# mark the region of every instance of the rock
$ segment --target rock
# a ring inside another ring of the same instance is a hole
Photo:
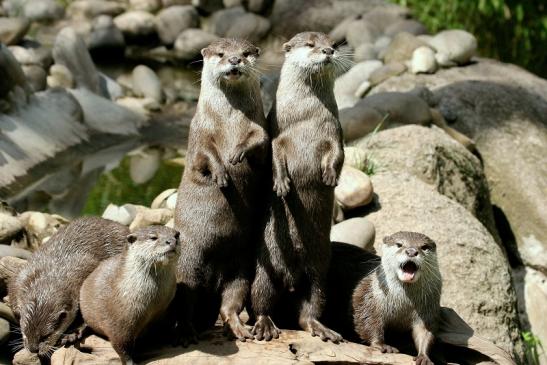
[[[0,215],[0,243],[10,243],[12,238],[22,230],[23,226],[17,217],[10,214],[2,213]]]
[[[355,147],[360,149],[365,156],[361,154],[362,164],[369,157],[373,159],[379,170],[383,172],[407,173],[430,185],[438,192],[459,203],[480,220],[496,239],[498,236],[489,195],[489,186],[482,168],[481,161],[464,147],[438,128],[427,128],[415,125],[411,125],[380,131],[366,139],[355,143]]]
[[[192,60],[200,56],[201,49],[207,47],[211,43],[219,38],[217,36],[199,29],[187,29],[180,34],[175,41],[174,48],[179,59],[186,60]]]
[[[15,354],[13,360],[13,365],[38,365],[42,364],[37,354],[33,353],[31,353],[27,350],[26,349],[22,349]]]
[[[157,209],[144,208],[138,209],[136,215],[129,227],[132,232],[140,228],[146,227],[152,225],[164,225],[168,223],[173,217],[174,212],[170,209],[161,208]]]
[[[121,85],[114,80],[104,74],[100,73],[99,75],[100,81],[101,94],[105,95],[107,97],[111,100],[116,100],[124,96],[124,91]]]
[[[434,73],[437,69],[437,65],[435,56],[435,52],[431,48],[422,46],[415,49],[412,55],[410,66],[410,71],[415,74],[420,73]]]
[[[344,164],[355,168],[359,170],[364,171],[366,167],[366,161],[368,157],[366,152],[362,148],[356,147],[344,147]]]
[[[161,82],[153,70],[148,67],[143,65],[139,65],[133,69],[132,78],[133,92],[138,96],[151,98],[152,99],[159,103],[163,102],[164,97],[163,94]]]
[[[373,195],[373,188],[369,177],[363,172],[349,165],[343,165],[338,184],[335,188],[335,198],[343,209],[348,210],[360,207],[368,204],[372,201]]]
[[[192,0],[190,3],[200,11],[206,14],[210,14],[215,12],[223,8],[223,1],[221,0]]]
[[[350,219],[343,221],[332,226],[330,234],[330,240],[334,242],[342,242],[354,245],[367,250],[371,248],[374,242],[375,234],[375,230],[374,225],[365,218],[350,218]]]
[[[105,0],[77,0],[70,3],[67,8],[67,13],[70,18],[77,19],[93,19],[101,15],[107,15],[113,17],[125,12],[125,6],[122,2]]]
[[[65,66],[61,64],[55,64],[51,66],[49,71],[51,75],[47,77],[47,83],[50,88],[56,87],[71,88],[74,86],[74,79],[72,74],[69,69]]]
[[[401,74],[406,71],[407,67],[401,63],[397,63],[393,62],[385,65],[379,68],[372,73],[369,78],[369,82],[374,86],[379,84],[390,78]]]
[[[413,54],[414,50],[420,47],[428,47],[427,43],[423,42],[413,35],[409,33],[404,32],[402,33],[398,33],[393,39],[386,50],[383,56],[383,59],[386,64],[397,62],[404,62],[411,59]]]
[[[9,46],[15,44],[19,43],[26,34],[30,27],[30,23],[27,19],[23,18],[0,18],[0,43],[3,43]]]
[[[26,48],[19,46],[12,46],[8,47],[10,51],[18,62],[22,65],[41,65],[42,60],[35,51],[31,48]]]
[[[190,28],[199,28],[199,15],[193,6],[187,5],[185,6],[172,6],[159,12],[156,17],[156,26],[159,37],[162,42],[167,45],[170,45],[174,43],[180,33],[184,30]]]
[[[84,41],[71,27],[65,27],[57,35],[53,49],[53,57],[56,63],[64,66],[69,69],[74,79],[76,87],[80,88],[84,88],[96,94],[100,93],[99,78],[97,71],[88,51]]]
[[[130,158],[130,177],[135,184],[143,184],[153,178],[161,163],[161,152],[156,148],[145,148],[133,153]]]
[[[445,30],[432,37],[428,44],[438,51],[436,57],[438,63],[442,66],[451,66],[454,64],[467,64],[474,55],[477,49],[477,39],[471,34],[462,30]]]
[[[68,219],[56,214],[51,214],[33,211],[28,211],[20,214],[19,219],[24,227],[28,237],[28,249],[34,250],[39,247],[42,243],[58,231],[63,226],[69,223]]]
[[[133,10],[137,10],[149,12],[153,13],[160,9],[161,4],[161,0],[129,0],[129,4],[131,9]]]
[[[346,39],[346,35],[348,28],[352,22],[358,19],[362,15],[351,15],[344,19],[338,24],[328,33],[329,37],[333,40],[335,44],[340,44],[344,43]]]
[[[339,117],[343,132],[343,137],[346,142],[352,141],[365,136],[373,132],[375,129],[380,127],[380,125],[384,119],[384,115],[372,108],[367,106],[361,106],[359,102],[356,105],[350,108],[345,108],[339,111]]]
[[[117,104],[131,110],[136,113],[145,117],[148,117],[151,111],[157,111],[161,110],[161,106],[158,102],[153,99],[149,98],[122,97],[116,100]]]
[[[0,345],[4,345],[9,339],[11,333],[10,329],[10,325],[8,321],[2,318],[0,318]]]
[[[108,219],[119,223],[128,226],[134,219],[137,213],[137,209],[132,204],[126,204],[122,206],[118,206],[111,203],[107,207],[103,213],[102,218]]]
[[[353,21],[347,26],[346,37],[347,42],[351,47],[356,48],[360,45],[364,43],[374,43],[376,39],[381,33],[379,29],[372,23],[362,18]]]
[[[404,32],[415,35],[421,35],[427,33],[427,28],[420,22],[416,20],[412,19],[402,19],[393,23],[386,27],[384,32],[387,36],[394,37],[399,33]]]
[[[74,89],[69,91],[74,96],[81,106],[84,114],[84,123],[92,130],[110,134],[131,135],[137,135],[140,127],[145,124],[146,118],[107,99],[99,96],[84,89]]]
[[[371,88],[371,83],[367,81],[364,81],[357,89],[355,92],[354,96],[359,99],[364,97],[368,92]]]
[[[115,25],[112,17],[105,15],[100,15],[93,22],[92,31],[89,36],[88,47],[91,54],[94,58],[103,58],[111,60],[115,58],[120,58],[124,56],[125,42],[123,34]]]
[[[15,257],[27,260],[31,256],[31,252],[27,250],[20,248],[7,245],[3,244],[0,244],[0,257],[11,256],[11,257]]]
[[[149,346],[146,352],[147,356],[146,363],[152,365],[169,364],[190,365],[227,365],[231,364],[250,365],[259,363],[280,365],[299,364],[327,364],[331,363],[346,364],[380,364],[407,365],[412,363],[412,357],[404,354],[384,354],[373,348],[359,344],[348,342],[337,344],[322,341],[317,337],[313,337],[303,331],[294,331],[290,330],[282,331],[279,339],[270,342],[249,340],[245,342],[231,340],[222,334],[222,330],[218,327],[213,331],[206,332],[198,345],[190,345],[187,349],[170,347],[161,348]],[[82,364],[86,362],[100,364],[119,363],[119,358],[107,341],[97,336],[91,336],[86,339],[85,347],[89,349],[88,353],[80,351],[74,347],[62,348],[54,353],[51,360],[52,365]]]
[[[175,5],[190,5],[192,4],[192,0],[162,0],[162,7],[165,8]]]
[[[211,18],[211,28],[212,32],[221,37],[238,38],[248,39],[249,41],[254,42],[258,41],[266,35],[270,29],[270,21],[267,19],[255,14],[246,12],[242,6],[225,9],[215,12]]]
[[[266,14],[268,11],[272,6],[274,2],[274,0],[246,0],[245,2],[246,8],[248,11],[259,14]]]
[[[392,41],[392,37],[389,37],[384,35],[379,37],[378,37],[376,41],[374,43],[374,47],[380,58],[382,58],[383,60],[383,55],[391,43]],[[382,56],[380,57],[380,53]]]
[[[443,279],[442,305],[454,308],[474,330],[476,334],[490,340],[510,353],[520,351],[519,328],[517,315],[515,310],[516,300],[509,270],[509,266],[503,250],[495,241],[486,228],[468,211],[456,202],[436,192],[433,187],[420,181],[416,178],[403,173],[382,173],[371,176],[377,198],[375,210],[366,216],[376,229],[375,248],[380,251],[383,237],[401,230],[422,232],[436,241],[440,269]]]
[[[33,91],[38,91],[45,90],[47,84],[46,77],[47,79],[47,74],[44,69],[40,66],[36,65],[26,65],[22,67],[22,68],[27,80]]]
[[[353,57],[355,62],[360,62],[368,60],[376,60],[378,57],[378,55],[375,48],[373,44],[369,43],[362,43],[356,48],[355,48]]]
[[[58,20],[64,17],[65,9],[59,3],[54,0],[26,0],[23,10],[25,17],[32,21],[50,22]]]
[[[144,11],[136,10],[126,12],[114,18],[115,25],[126,35],[132,38],[136,38],[144,36],[149,36],[156,33],[155,17],[152,14]]]
[[[545,304],[547,301],[547,276],[531,268],[526,267],[522,267],[514,271],[514,277],[515,277],[519,308],[519,314],[523,330],[533,333],[543,344],[547,343],[547,319],[545,315]],[[544,353],[540,355],[540,364],[544,364],[547,359],[547,355]]]
[[[358,63],[347,72],[342,75],[335,80],[334,92],[338,108],[341,109],[353,106],[358,101],[358,97],[355,96],[357,90],[364,81],[368,81],[371,74],[376,70],[382,66],[382,62],[377,60],[371,60],[369,61],[365,61]]]
[[[411,16],[410,9],[404,6],[400,6],[395,4],[386,4],[384,3],[374,7],[362,15],[362,18],[370,22],[382,33],[386,33],[388,27],[402,20],[408,19]]]
[[[166,208],[167,206],[167,202],[170,197],[177,194],[177,189],[167,189],[161,193],[155,198],[151,204],[151,209]]]
[[[23,90],[27,93],[32,92],[26,80],[26,78],[21,67],[13,55],[6,46],[0,44],[0,79],[3,81],[0,84],[0,99],[7,97],[14,92],[16,88]]]

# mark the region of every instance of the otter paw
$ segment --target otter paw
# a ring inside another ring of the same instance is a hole
[[[229,186],[228,185],[228,179],[229,177],[225,170],[221,170],[216,173],[211,173],[211,178],[213,182],[221,188]]]
[[[434,364],[427,355],[423,354],[421,354],[414,358],[415,362],[416,365],[434,365]]]
[[[254,337],[251,333],[245,326],[243,323],[240,322],[231,324],[225,323],[224,330],[226,335],[232,336],[241,341],[244,342],[248,339],[254,339]]]
[[[317,336],[323,341],[330,341],[334,343],[340,343],[343,339],[341,335],[325,326],[318,321],[315,320],[310,323],[310,332],[313,337]]]
[[[372,347],[375,347],[379,349],[382,353],[399,353],[399,350],[396,348],[392,346],[385,344],[379,344],[375,346]]]
[[[79,335],[77,333],[73,333],[71,334],[63,335],[60,340],[61,347],[62,346],[67,347],[74,344],[80,340],[81,340],[81,336],[77,336]]]
[[[280,330],[276,327],[271,318],[265,316],[257,320],[251,331],[255,339],[261,341],[263,340],[268,341],[279,338]]]
[[[174,342],[173,341],[173,346],[176,346],[181,345],[186,348],[187,347],[192,344],[197,344],[198,342],[198,337],[193,325],[186,325],[181,328],[181,329],[177,335]]]
[[[328,167],[323,170],[322,177],[323,181],[325,185],[335,187],[337,184],[337,175],[336,170],[332,167]]]
[[[229,162],[233,165],[236,165],[237,163],[241,163],[245,157],[246,153],[246,149],[241,145],[237,145],[234,151],[229,158]]]
[[[287,176],[282,178],[278,178],[274,180],[274,184],[273,189],[276,193],[278,197],[285,197],[288,193],[290,190],[290,180]]]

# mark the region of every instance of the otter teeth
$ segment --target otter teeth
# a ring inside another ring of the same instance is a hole
[[[417,264],[412,261],[406,261],[405,263],[401,264],[400,268],[402,272],[402,281],[407,282],[411,282],[415,277],[417,270],[418,272],[418,268]]]

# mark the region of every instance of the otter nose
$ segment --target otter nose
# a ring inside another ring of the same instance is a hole
[[[329,55],[333,55],[334,51],[334,49],[330,47],[326,48],[323,48],[322,51],[324,54]]]
[[[405,250],[406,254],[410,257],[414,257],[418,255],[418,252],[416,248],[410,247]]]
[[[174,239],[167,239],[165,242],[168,246],[175,247],[177,242],[177,240],[173,238]]]
[[[234,56],[230,58],[228,59],[230,60],[228,60],[230,64],[235,65],[239,64],[241,62],[241,58],[237,57],[238,56]]]
[[[30,343],[28,343],[27,346],[28,351],[32,353],[37,353],[39,352],[39,348],[38,344]]]

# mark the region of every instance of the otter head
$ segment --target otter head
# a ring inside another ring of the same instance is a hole
[[[300,68],[311,73],[318,73],[324,71],[330,71],[334,70],[334,66],[338,61],[339,55],[334,46],[334,43],[326,34],[318,32],[304,32],[296,35],[283,45],[285,53],[285,64],[289,64]]]
[[[179,232],[171,228],[158,225],[145,227],[138,230],[127,236],[128,245],[127,249],[129,253],[141,257],[155,265],[162,265],[175,264],[180,253]]]
[[[27,289],[23,295],[24,302],[19,303],[21,331],[25,348],[31,352],[36,353],[41,357],[49,356],[55,350],[60,338],[64,334],[75,319],[79,308],[76,294],[69,291],[56,290],[47,282],[39,282],[43,280],[37,280],[33,286]]]
[[[207,47],[201,50],[204,61],[203,72],[203,77],[206,77],[214,83],[224,83],[230,85],[234,85],[252,78],[255,78],[257,74],[255,67],[256,62],[260,53],[260,49],[247,41],[239,39],[221,39],[212,43]]]
[[[384,238],[382,252],[382,262],[385,269],[395,274],[400,281],[404,283],[415,283],[419,281],[423,272],[426,275],[430,274],[439,275],[438,270],[436,254],[436,243],[424,234],[413,232],[398,232]]]

